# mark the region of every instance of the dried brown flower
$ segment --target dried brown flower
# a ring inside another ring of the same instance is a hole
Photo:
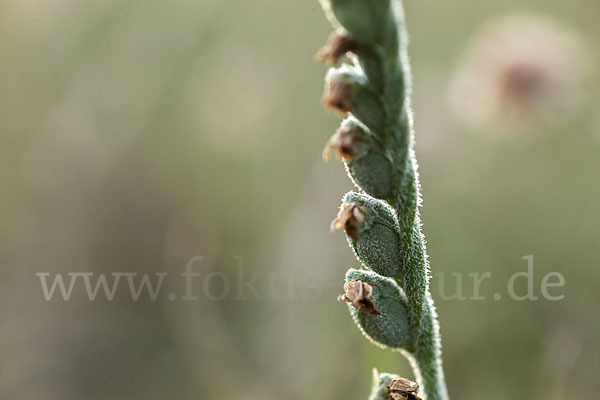
[[[347,302],[353,304],[358,310],[369,314],[378,315],[381,313],[375,303],[371,299],[373,292],[373,284],[368,282],[364,282],[360,279],[354,279],[346,284],[344,288],[346,292],[339,297],[338,300]]]
[[[332,64],[336,64],[340,58],[348,52],[355,51],[358,47],[358,42],[349,37],[346,33],[337,31],[332,33],[328,40],[327,45],[320,49],[315,57],[319,61],[326,61]]]
[[[349,127],[345,127],[337,131],[330,139],[323,152],[323,158],[326,162],[330,159],[331,153],[334,149],[337,150],[338,157],[346,161],[353,161],[355,154],[355,147],[358,142],[362,140],[362,136],[361,133]]]
[[[351,103],[353,92],[352,85],[348,82],[338,78],[332,78],[327,85],[327,90],[323,99],[324,103],[327,107],[343,113],[351,112]]]
[[[416,382],[403,378],[393,379],[388,388],[390,393],[389,400],[422,400],[417,395],[419,388]]]
[[[343,229],[350,238],[356,241],[360,241],[360,224],[365,220],[363,212],[360,209],[356,204],[344,204],[337,216],[332,222],[330,227],[332,231],[335,230]]]

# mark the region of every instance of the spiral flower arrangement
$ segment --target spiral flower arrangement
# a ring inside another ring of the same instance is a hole
[[[327,107],[344,114],[346,118],[325,148],[324,159],[336,154],[344,163],[349,176],[359,190],[344,195],[338,216],[332,223],[332,229],[344,230],[349,244],[363,268],[350,270],[346,273],[344,291],[339,300],[347,303],[354,321],[364,335],[376,345],[403,353],[412,364],[417,383],[384,372],[375,376],[370,400],[403,399],[448,400],[441,362],[441,345],[436,314],[429,288],[430,273],[419,213],[421,198],[414,148],[413,120],[410,101],[411,79],[407,53],[407,40],[403,8],[400,0],[321,0],[325,13],[335,29],[326,46],[318,52],[318,58],[333,64],[326,76],[323,101]],[[344,56],[349,62],[336,66]]]

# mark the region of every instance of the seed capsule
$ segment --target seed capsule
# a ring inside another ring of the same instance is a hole
[[[348,243],[364,266],[383,276],[402,279],[404,272],[404,265],[402,249],[399,234],[399,225],[394,212],[386,203],[364,194],[350,192],[345,195],[338,217],[331,224],[332,230],[343,229],[347,235]]]
[[[355,322],[367,338],[380,347],[389,347],[395,349],[410,349],[412,339],[408,325],[408,318],[406,300],[404,293],[393,279],[383,277],[371,271],[351,269],[346,273],[346,293],[339,299],[345,301],[351,300],[350,312]]]
[[[368,128],[353,117],[349,117],[343,121],[340,127],[330,139],[323,152],[323,157],[327,162],[334,151],[338,157],[343,160],[352,179],[357,186],[370,195],[378,199],[387,200],[394,197],[396,190],[396,181],[392,164],[389,157],[383,149],[380,142],[380,138],[376,137]]]

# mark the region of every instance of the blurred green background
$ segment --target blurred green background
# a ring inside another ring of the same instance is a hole
[[[373,367],[411,377],[410,367],[400,355],[380,350],[363,339],[343,306],[337,302],[346,268],[357,265],[341,234],[327,230],[344,192],[352,188],[339,162],[322,163],[320,152],[341,118],[324,112],[320,103],[325,67],[312,61],[331,30],[316,0],[178,0],[2,0],[0,6],[0,397],[11,399],[366,399]],[[451,293],[452,273],[464,273],[464,294],[472,295],[469,273],[493,273],[481,286],[482,301],[442,300],[434,277],[432,289],[440,315],[447,380],[453,399],[534,399],[595,398],[600,391],[599,311],[600,163],[600,74],[594,68],[585,87],[586,105],[574,116],[561,116],[498,136],[467,128],[451,115],[446,94],[455,67],[471,36],[490,18],[523,11],[554,17],[581,35],[593,57],[600,40],[600,2],[458,0],[450,2],[406,0],[405,4],[411,38],[418,156],[425,200],[422,213],[433,272],[445,274],[446,290]],[[88,299],[80,280],[69,299],[45,300],[37,273],[66,274],[70,272],[167,274],[156,302],[144,294],[134,302],[123,279],[112,301]],[[556,270],[564,275],[567,286],[550,291],[566,297],[560,301],[493,300],[493,293],[505,293],[510,275],[527,269],[523,256],[535,256],[534,284],[538,296],[543,275]],[[181,300],[186,288],[181,274],[192,257],[205,257],[193,265],[196,301]],[[219,301],[213,298],[229,289],[231,293]]]

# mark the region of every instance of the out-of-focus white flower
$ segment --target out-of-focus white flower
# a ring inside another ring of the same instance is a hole
[[[588,62],[580,40],[576,34],[563,28],[555,21],[549,18],[523,15],[507,17],[487,24],[472,40],[461,59],[450,87],[450,102],[457,115],[475,128],[510,126],[553,113],[568,111],[580,93],[583,79],[586,74]]]

